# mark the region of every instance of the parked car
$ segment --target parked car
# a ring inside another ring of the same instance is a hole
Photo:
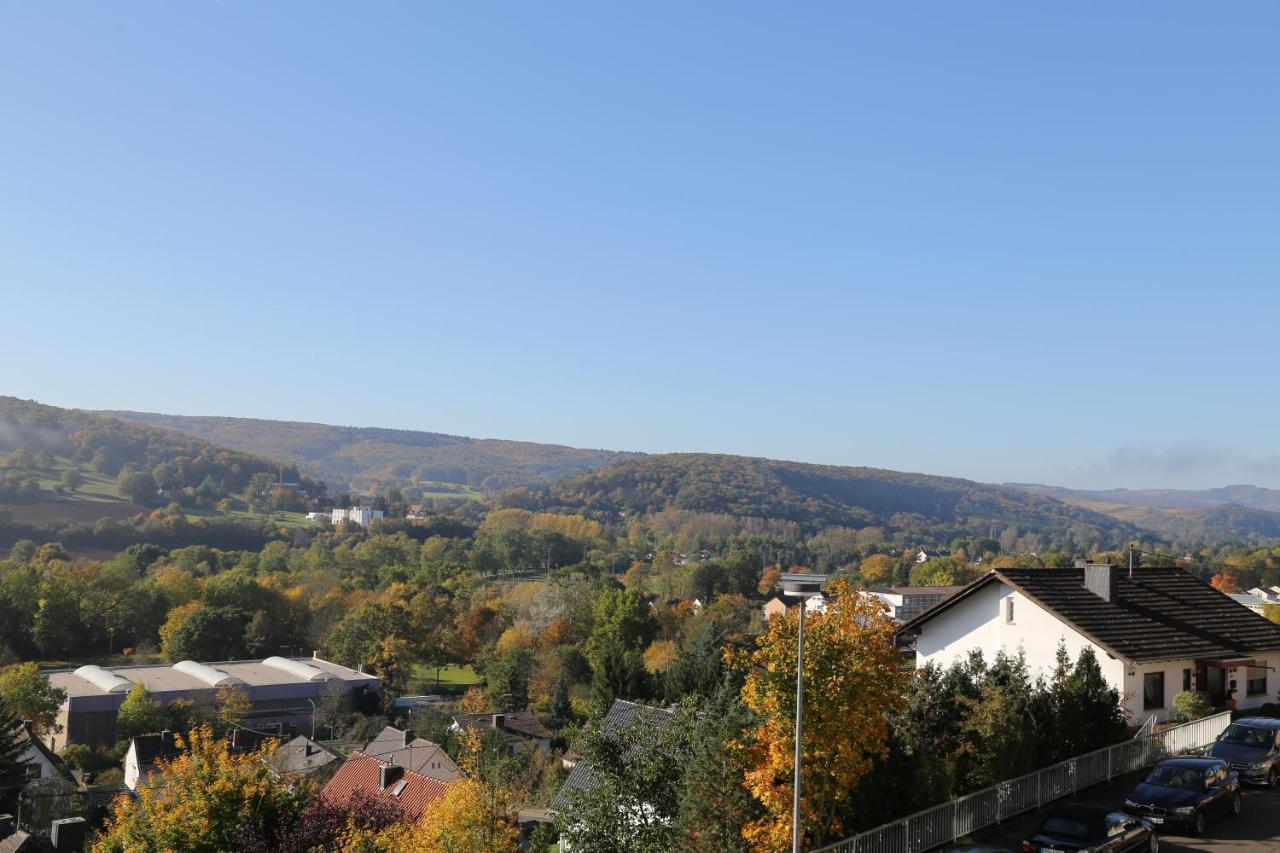
[[[1151,823],[1121,811],[1099,806],[1080,804],[1065,804],[1050,809],[1033,835],[1022,843],[1022,853],[1082,853],[1122,851],[1158,851],[1159,841]]]
[[[1184,828],[1197,835],[1203,833],[1208,819],[1223,815],[1238,816],[1242,809],[1242,796],[1239,775],[1222,759],[1202,757],[1168,758],[1155,766],[1125,800],[1126,811],[1161,828],[1172,826]]]
[[[1229,763],[1232,769],[1239,772],[1243,781],[1280,787],[1280,719],[1250,717],[1236,720],[1219,736],[1209,751],[1210,756],[1221,759]]]

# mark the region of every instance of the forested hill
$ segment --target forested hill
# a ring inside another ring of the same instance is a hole
[[[33,519],[114,517],[175,501],[186,507],[211,507],[229,496],[245,494],[250,501],[273,497],[269,494],[280,481],[293,484],[277,502],[306,504],[305,496],[319,495],[324,489],[292,466],[246,452],[218,446],[200,438],[141,425],[83,411],[55,407],[11,397],[0,397],[0,504],[6,505],[10,515]]]
[[[601,470],[556,483],[530,499],[544,509],[579,512],[613,520],[671,511],[789,522],[811,533],[834,525],[865,531],[868,536],[885,541],[946,543],[965,534],[1001,538],[1006,548],[1084,550],[1119,547],[1140,535],[1133,525],[1102,514],[1020,490],[959,479],[857,467],[827,466],[725,455],[673,454],[632,457]]]
[[[313,423],[226,417],[180,416],[124,411],[102,413],[139,424],[191,434],[225,446],[295,463],[303,469],[327,482],[329,486],[374,491],[387,487],[420,486],[424,484],[452,484],[481,492],[494,492],[519,486],[537,486],[605,466],[624,456],[618,453],[528,442],[470,438],[429,432],[376,428],[346,427]]]

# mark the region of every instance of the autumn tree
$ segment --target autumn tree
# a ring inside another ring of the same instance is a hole
[[[1213,575],[1210,581],[1211,585],[1220,592],[1227,594],[1237,592],[1237,583],[1234,575],[1224,572],[1217,574]]]
[[[805,635],[805,716],[803,754],[802,836],[807,846],[841,835],[855,806],[851,799],[859,781],[885,751],[888,732],[887,714],[899,708],[908,684],[894,640],[895,625],[877,605],[856,594],[845,580],[831,583],[826,612],[807,615]],[[784,849],[790,844],[796,671],[797,614],[771,620],[753,652],[732,655],[735,668],[745,673],[742,702],[760,718],[744,740],[747,787],[760,803],[765,815],[744,827],[744,836],[758,850]]]
[[[120,740],[126,740],[136,736],[161,730],[164,726],[165,714],[160,702],[149,693],[142,684],[135,684],[130,690],[118,710],[116,725],[116,737]]]
[[[868,586],[882,585],[891,582],[897,565],[896,561],[893,557],[883,554],[873,554],[864,559],[860,564],[858,568],[859,575],[864,584]]]
[[[66,698],[65,690],[52,686],[48,678],[33,661],[7,667],[0,671],[0,700],[21,719],[31,721],[36,732],[40,737],[62,730],[57,721],[59,709]]]
[[[228,730],[238,726],[249,717],[252,711],[252,704],[246,691],[238,686],[231,685],[220,687],[216,694],[215,704],[217,721],[221,729]]]
[[[187,737],[188,752],[162,765],[164,786],[141,786],[135,799],[122,796],[115,802],[114,813],[92,848],[95,853],[132,853],[136,851],[186,851],[190,853],[214,853],[240,848],[240,838],[278,835],[277,827],[294,824],[310,793],[309,785],[295,787],[274,777],[259,753],[231,755],[227,743],[202,726]]]

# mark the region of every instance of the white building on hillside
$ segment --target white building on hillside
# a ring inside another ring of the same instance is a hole
[[[334,508],[331,513],[331,523],[337,525],[346,522],[354,523],[367,527],[374,521],[382,519],[384,515],[383,510],[375,510],[364,506],[345,509]]]
[[[1083,648],[1092,649],[1108,682],[1120,692],[1125,708],[1135,720],[1168,718],[1173,712],[1173,696],[1185,690],[1205,691],[1218,707],[1251,708],[1267,704],[1276,690],[1276,677],[1271,674],[1280,663],[1280,626],[1243,607],[1195,576],[1174,567],[1136,568],[1131,574],[1116,566],[1080,563],[1069,569],[995,569],[957,594],[905,624],[898,633],[915,638],[917,666],[933,663],[944,667],[966,659],[972,650],[980,650],[990,662],[1001,649],[1011,654],[1023,651],[1033,676],[1050,674],[1061,643],[1074,661]]]

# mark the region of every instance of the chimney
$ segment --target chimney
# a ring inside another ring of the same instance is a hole
[[[495,730],[500,729],[503,727],[505,720],[505,714],[492,714],[492,725]]]
[[[388,764],[382,764],[380,767],[379,781],[380,789],[385,790],[392,785],[402,777],[404,769],[400,766]]]
[[[0,841],[16,833],[16,824],[14,816],[8,813],[0,814]]]
[[[1084,568],[1084,587],[1088,590],[1102,599],[1109,602],[1116,602],[1119,573],[1119,568],[1113,565],[1088,563],[1083,561],[1077,561],[1077,566]]]
[[[403,731],[403,747],[409,747],[416,737],[415,733],[411,730],[407,729]]]
[[[84,849],[87,838],[87,823],[84,817],[75,817],[52,821],[50,839],[55,850],[61,853],[79,853]]]

